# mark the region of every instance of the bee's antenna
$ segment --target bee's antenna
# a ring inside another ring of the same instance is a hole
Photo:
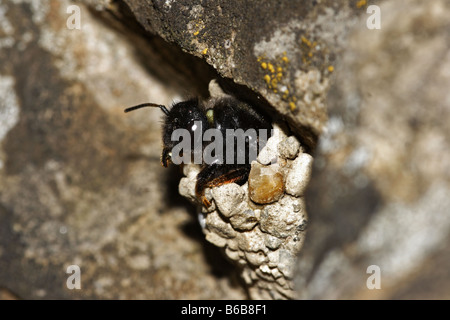
[[[145,107],[158,107],[167,115],[170,113],[164,105],[160,105],[155,103],[144,103],[142,104],[141,104],[127,108],[123,111],[126,112],[128,112]]]

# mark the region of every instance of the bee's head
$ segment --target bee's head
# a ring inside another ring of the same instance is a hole
[[[165,118],[163,130],[163,139],[164,147],[162,157],[163,166],[166,166],[171,156],[171,151],[174,146],[179,143],[179,140],[172,141],[172,136],[175,131],[181,129],[186,130],[190,134],[191,148],[192,153],[194,150],[194,133],[199,134],[201,138],[208,125],[207,119],[205,114],[197,99],[193,99],[174,104]]]
[[[172,136],[175,131],[179,129],[183,129],[188,131],[190,135],[192,150],[193,153],[194,139],[194,133],[199,133],[200,131],[202,136],[208,125],[207,118],[197,99],[192,99],[174,104],[169,111],[165,106],[152,103],[146,103],[125,109],[125,112],[127,112],[144,107],[158,107],[165,113],[163,131],[163,149],[161,159],[163,166],[167,167],[171,159],[171,154],[172,148],[180,141],[173,141]]]

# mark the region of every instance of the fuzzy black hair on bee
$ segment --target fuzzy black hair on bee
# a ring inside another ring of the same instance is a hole
[[[164,123],[162,132],[163,148],[161,158],[162,166],[167,167],[172,160],[172,150],[179,141],[172,141],[172,134],[178,129],[185,129],[191,137],[192,146],[191,150],[192,156],[199,151],[194,144],[195,139],[199,134],[202,138],[208,129],[216,129],[222,136],[224,141],[231,142],[225,139],[227,135],[227,129],[241,129],[245,132],[254,129],[256,133],[255,140],[259,147],[270,137],[272,127],[268,117],[257,111],[248,104],[240,101],[233,97],[229,96],[201,102],[196,98],[176,103],[168,110],[164,105],[152,103],[145,103],[124,109],[128,112],[145,107],[159,107],[164,114]],[[224,143],[222,155],[226,159],[234,159],[230,162],[224,161],[216,161],[209,163],[202,161],[202,168],[197,177],[196,188],[196,194],[199,200],[208,208],[211,204],[204,192],[206,188],[213,187],[233,182],[243,185],[247,181],[251,166],[250,152],[238,147],[238,139],[234,137],[233,149],[228,148]],[[202,153],[211,141],[202,141],[200,147]],[[238,162],[240,152],[245,152],[245,161]],[[249,148],[251,137],[246,137],[245,144],[247,150]],[[262,139],[260,130],[267,130],[267,135]]]

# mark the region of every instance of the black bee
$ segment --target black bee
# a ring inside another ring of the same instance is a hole
[[[227,129],[241,129],[246,132],[250,129],[255,129],[256,135],[256,146],[260,151],[271,134],[272,125],[266,116],[254,110],[251,106],[232,97],[225,97],[216,99],[211,99],[204,104],[197,99],[193,99],[177,103],[169,110],[165,106],[153,103],[146,103],[125,109],[125,113],[144,107],[158,107],[165,113],[162,135],[163,141],[163,149],[161,157],[161,163],[165,168],[172,160],[172,150],[179,141],[172,141],[172,134],[177,129],[185,129],[190,133],[192,146],[190,156],[199,151],[194,144],[194,136],[201,134],[201,138],[208,129],[217,129],[223,137],[222,155],[224,159],[233,159],[233,161],[215,161],[208,163],[202,159],[202,168],[197,176],[196,189],[196,196],[207,208],[212,204],[205,196],[205,189],[233,182],[242,185],[247,181],[251,166],[251,161],[256,159],[250,158],[250,145],[252,141],[252,136],[245,136],[245,148],[240,147],[235,135],[232,142],[234,147],[228,148],[230,141],[226,139],[227,135]],[[200,147],[202,153],[211,142],[202,139]],[[245,161],[238,161],[241,152],[245,152]]]

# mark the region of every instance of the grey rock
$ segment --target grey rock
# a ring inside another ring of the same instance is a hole
[[[282,275],[278,268],[274,268],[272,269],[271,270],[272,276],[276,279],[280,278]]]
[[[142,28],[151,34],[158,34],[166,40],[175,43],[187,52],[205,60],[223,77],[232,79],[235,83],[245,85],[257,92],[271,104],[303,138],[305,144],[309,147],[313,146],[326,121],[325,99],[337,55],[345,44],[346,36],[350,26],[357,21],[358,16],[365,13],[365,9],[341,0],[332,3],[322,2],[268,1],[262,7],[259,2],[223,2],[213,1],[203,5],[195,1],[172,2],[151,1],[144,4],[135,0],[125,0],[118,3],[125,3]]]
[[[258,153],[257,161],[263,165],[268,165],[272,163],[276,163],[278,158],[278,146],[286,137],[280,126],[275,124],[273,130],[273,134],[268,140],[264,148]]]
[[[225,253],[229,259],[236,261],[239,260],[240,256],[239,258],[239,252],[234,250],[231,250],[230,247],[227,246],[225,249]]]
[[[179,194],[193,202],[197,201],[196,195],[195,195],[196,175],[192,175],[189,177],[185,177],[181,178],[178,189],[179,193]]]
[[[255,270],[255,274],[258,276],[258,280],[259,279],[265,280],[265,282],[270,283],[274,281],[274,279],[271,273],[267,273],[262,271],[260,267],[256,269]]]
[[[196,222],[177,193],[177,170],[160,168],[160,109],[123,116],[123,107],[147,101],[169,104],[186,96],[218,96],[231,93],[269,112],[275,122],[285,121],[284,136],[262,153],[257,161],[266,166],[276,160],[289,188],[271,207],[248,203],[247,185],[235,189],[244,199],[233,199],[234,207],[226,203],[228,199],[208,189],[205,195],[214,201],[210,208],[197,208],[207,239],[219,246],[241,271],[251,298],[277,299],[294,298],[291,276],[296,271],[296,285],[303,298],[443,298],[448,292],[449,251],[444,244],[448,242],[449,157],[448,5],[446,1],[380,1],[382,24],[380,31],[367,29],[366,1],[267,1],[264,6],[255,1],[191,1],[83,0],[75,3],[81,7],[82,29],[68,29],[66,9],[73,2],[48,0],[39,2],[13,0],[1,3],[0,52],[0,287],[20,298],[114,298],[186,299],[219,298],[243,299],[244,292],[211,272],[211,268],[230,269],[217,253],[200,244],[186,227]],[[365,290],[367,265],[375,263],[380,267],[388,290]],[[69,291],[64,287],[67,264],[79,264],[82,268],[82,291]],[[179,191],[194,203],[195,170],[186,166]],[[299,154],[314,155],[314,174],[306,180],[298,171]],[[303,147],[296,156],[296,145],[287,143],[293,134]],[[248,225],[243,212],[252,208],[255,221]],[[312,218],[305,239],[306,211],[304,201]],[[266,239],[271,233],[284,241],[279,245]],[[296,268],[292,259],[304,243]],[[220,86],[207,86],[214,77]]]
[[[301,146],[299,142],[295,136],[290,136],[285,139],[279,143],[278,148],[278,152],[280,156],[286,159],[291,159],[291,160],[295,158],[299,152],[303,152],[303,150],[301,150]]]
[[[267,256],[269,260],[268,265],[271,268],[275,268],[278,266],[279,260],[279,250],[274,251],[268,252]]]
[[[450,254],[447,244],[449,240],[450,222],[448,211],[450,195],[450,126],[449,89],[450,83],[450,69],[448,17],[450,13],[448,1],[408,1],[408,14],[404,14],[404,1],[384,1],[380,3],[382,20],[381,29],[354,28],[346,49],[343,53],[328,100],[329,116],[328,127],[321,139],[315,156],[313,172],[305,197],[311,220],[304,246],[299,258],[296,285],[302,293],[302,299],[446,299],[450,286],[449,266]],[[370,289],[365,285],[371,273],[369,266],[379,267],[382,276],[381,289]],[[367,22],[364,18],[356,25],[363,26]]]
[[[265,237],[265,243],[268,248],[272,250],[274,250],[278,249],[283,242],[283,240],[272,235],[268,234]]]
[[[253,229],[253,230],[241,233],[241,235],[238,239],[238,241],[239,249],[245,252],[265,252],[268,250],[267,249],[264,242],[264,238],[262,232],[257,228]]]
[[[240,188],[240,186],[234,183],[230,183],[217,187],[212,190],[213,197],[220,212],[226,217],[230,217],[241,212],[245,206],[244,201],[245,194],[244,190]]]
[[[295,265],[296,255],[293,255],[290,251],[282,249],[280,249],[279,252],[279,262],[277,266],[278,270],[287,278],[289,279],[293,277],[294,267]]]
[[[298,197],[303,195],[308,184],[310,180],[310,175],[312,167],[313,160],[312,156],[306,153],[301,153],[293,162],[289,171],[286,177],[286,185],[285,185],[287,193]]]
[[[207,234],[206,232],[206,240],[215,245],[218,247],[225,247],[225,246],[227,243],[227,239],[219,236],[217,233],[212,232],[208,232]]]
[[[265,254],[261,251],[255,252],[247,252],[246,250],[245,254],[246,260],[253,266],[259,266],[265,262],[267,258]]]
[[[233,229],[241,231],[247,231],[251,230],[255,227],[258,222],[258,220],[255,215],[254,211],[250,209],[240,209],[238,214],[233,215],[230,219],[230,224],[232,225]]]
[[[167,61],[159,58],[150,47],[159,44],[159,51],[170,50],[162,41],[145,39],[123,27],[112,28],[102,9],[114,10],[109,1],[102,1],[97,11],[92,11],[81,2],[47,0],[38,2],[13,0],[0,3],[0,179],[0,287],[9,289],[19,299],[173,299],[246,298],[245,292],[226,281],[221,282],[211,271],[211,262],[206,261],[204,245],[195,239],[202,236],[183,199],[178,194],[176,184],[170,183],[176,176],[176,170],[162,168],[159,162],[161,147],[161,111],[149,109],[124,115],[123,108],[149,100],[169,105],[188,90],[196,94],[198,82],[180,78]],[[81,290],[69,290],[66,286],[69,265],[79,265],[81,272]],[[67,29],[67,10],[73,3],[80,7],[81,29]],[[210,255],[221,274],[228,274],[226,262],[218,252],[210,251]],[[150,74],[143,60],[155,65],[165,72]],[[136,52],[142,53],[146,59],[137,58]]]
[[[301,222],[301,215],[297,214],[292,210],[292,206],[286,205],[279,202],[273,204],[267,205],[262,212],[260,218],[260,227],[262,231],[267,233],[275,237],[281,238],[285,238],[294,232],[297,227]]]
[[[232,238],[236,237],[236,232],[231,226],[231,225],[223,221],[219,215],[216,211],[214,211],[206,215],[205,222],[205,228],[207,225],[207,229],[212,232],[216,233],[225,238]]]

